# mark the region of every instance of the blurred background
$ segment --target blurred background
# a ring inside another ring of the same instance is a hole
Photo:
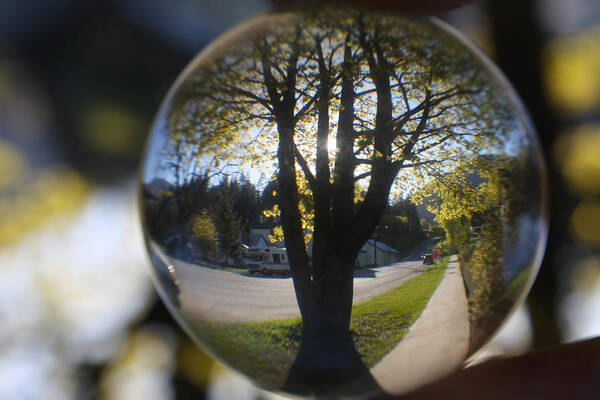
[[[163,96],[184,66],[212,39],[242,19],[270,7],[264,0],[0,0],[0,399],[275,399],[213,362],[186,338],[157,298],[149,277],[136,210],[136,171],[147,132]],[[600,2],[593,0],[502,0],[477,3],[440,16],[472,39],[500,64],[531,110],[549,167],[551,202],[550,238],[544,263],[531,295],[500,333],[475,359],[511,354],[600,335]]]

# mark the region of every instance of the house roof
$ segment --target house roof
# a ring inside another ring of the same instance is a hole
[[[271,247],[284,248],[284,241],[278,241],[274,242],[269,239],[268,235],[265,235],[257,233],[250,233],[248,236],[248,241],[247,245],[250,247]]]
[[[369,239],[368,242],[370,245],[374,246],[379,250],[395,254],[401,254],[401,252],[397,250],[382,242],[374,240],[375,239]]]

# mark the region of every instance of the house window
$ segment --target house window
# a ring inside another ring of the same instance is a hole
[[[280,264],[281,262],[281,258],[279,254],[273,254],[273,262],[277,264]]]

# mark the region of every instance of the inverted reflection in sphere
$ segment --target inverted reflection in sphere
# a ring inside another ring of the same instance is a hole
[[[530,122],[515,94],[487,59],[435,21],[365,11],[308,8],[258,17],[223,36],[201,53],[183,73],[163,104],[153,128],[141,177],[142,215],[155,281],[164,301],[192,337],[217,358],[269,389],[308,396],[370,396],[380,392],[403,393],[453,370],[486,341],[528,289],[537,270],[545,236],[543,169]]]

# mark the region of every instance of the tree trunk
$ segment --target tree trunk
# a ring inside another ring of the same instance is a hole
[[[354,88],[354,79],[352,53],[349,35],[344,48],[344,60],[341,73],[342,77],[340,105],[340,110],[338,118],[338,126],[336,138],[336,155],[333,179],[334,183],[332,197],[333,208],[332,212],[333,226],[332,232],[339,242],[340,248],[346,247],[344,242],[338,239],[343,238],[349,231],[354,213],[354,191],[355,187],[354,176],[356,166],[355,162],[354,147],[355,134],[353,126],[354,122],[354,103],[356,96]]]
[[[316,270],[323,271],[319,278],[315,280],[308,279],[304,282],[295,282],[298,301],[302,315],[302,333],[299,351],[288,376],[286,390],[307,395],[323,396],[361,379],[361,385],[371,391],[376,391],[377,386],[354,346],[350,330],[353,290],[353,264],[356,256],[355,252],[342,257],[330,248],[321,250],[321,254],[315,255],[313,259],[321,265],[315,265]]]
[[[336,145],[343,157],[336,159],[334,182],[337,187],[336,194],[331,194],[328,146],[329,122],[330,76],[323,55],[319,53],[320,76],[322,81],[319,89],[317,105],[319,116],[317,138],[316,176],[312,183],[315,209],[312,263],[308,260],[302,228],[295,165],[297,156],[294,141],[295,82],[297,54],[293,53],[288,62],[286,81],[286,90],[280,93],[271,71],[269,58],[262,56],[262,62],[266,88],[276,117],[278,134],[278,198],[281,214],[281,220],[296,296],[302,319],[302,333],[299,351],[289,374],[285,389],[291,392],[318,396],[338,394],[340,388],[360,381],[360,392],[375,392],[379,389],[355,348],[351,336],[350,327],[353,293],[353,264],[364,242],[350,247],[346,245],[349,232],[339,228],[348,226],[353,217],[353,174],[355,166],[353,160],[353,104],[355,96],[353,88],[353,75],[350,61],[352,54],[348,41],[345,47],[342,104],[344,108],[340,113],[340,126]],[[336,234],[332,234],[331,222],[333,212],[337,218]],[[322,50],[318,41],[316,50]]]

